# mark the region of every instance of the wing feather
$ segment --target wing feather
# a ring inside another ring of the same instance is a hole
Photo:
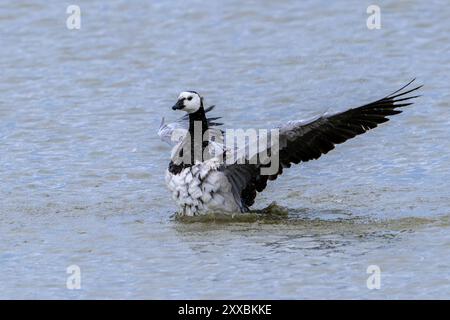
[[[283,173],[283,168],[289,168],[292,163],[296,164],[316,159],[334,149],[336,144],[339,144],[366,132],[389,120],[388,116],[402,113],[398,109],[412,104],[412,100],[420,95],[405,96],[423,87],[421,85],[405,91],[415,80],[415,78],[401,88],[383,98],[365,105],[342,112],[331,114],[324,114],[309,120],[291,121],[280,127],[280,144],[279,153],[280,165],[276,174],[269,176],[261,175],[260,168],[269,165],[257,164],[241,164],[235,163],[222,168],[231,182],[234,194],[239,195],[243,207],[247,208],[253,204],[257,193],[263,191],[267,184],[267,180],[273,180]],[[272,154],[278,150],[270,150]]]
[[[164,119],[163,117],[157,133],[161,140],[167,143],[172,146],[174,146],[181,142],[184,138],[187,132],[189,125],[189,115],[187,114],[182,117],[171,123],[165,123]],[[221,117],[212,117],[207,119],[209,127],[221,126],[224,123],[217,122],[215,121],[221,119]],[[205,108],[205,114],[211,111],[216,107],[213,105]],[[180,130],[179,134],[174,135],[175,130]]]

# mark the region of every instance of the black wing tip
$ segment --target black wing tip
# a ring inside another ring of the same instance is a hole
[[[424,86],[423,84],[415,87],[406,91],[402,92],[405,89],[411,85],[416,79],[416,78],[411,79],[406,85],[402,86],[401,88],[397,90],[385,97],[387,99],[394,99],[396,98],[415,91],[418,90]],[[417,97],[419,96],[414,96]]]
[[[223,124],[224,123],[216,122],[208,122],[208,125],[213,126],[222,126]]]
[[[207,118],[208,124],[208,125],[213,126],[220,126],[224,124],[220,122],[216,122],[216,120],[218,120],[222,118],[223,117],[209,117],[211,118]],[[212,105],[206,108],[205,109],[205,113],[207,113],[213,110],[216,106],[217,105]]]
[[[212,105],[210,106],[205,109],[205,113],[207,113],[213,110],[216,106],[214,105]]]

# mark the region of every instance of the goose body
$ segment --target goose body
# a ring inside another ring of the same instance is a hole
[[[212,159],[202,162],[198,162],[192,166],[182,169],[177,175],[167,170],[166,175],[166,183],[172,194],[172,198],[178,205],[181,210],[178,214],[189,216],[210,212],[240,212],[241,210],[232,193],[232,186],[223,172],[219,170],[220,164],[217,159]]]
[[[263,149],[252,155],[246,154],[238,156],[236,162],[223,162],[224,155],[237,154],[236,150],[230,149],[212,139],[214,131],[221,133],[216,127],[222,124],[215,122],[218,118],[205,117],[207,113],[212,110],[214,106],[204,109],[203,99],[197,92],[191,91],[182,92],[179,96],[177,102],[172,108],[184,111],[188,114],[174,123],[166,124],[162,122],[158,132],[162,140],[174,145],[170,164],[166,173],[166,184],[179,208],[179,215],[191,216],[213,212],[246,213],[255,200],[257,193],[264,190],[269,180],[274,180],[286,169],[292,165],[316,159],[332,150],[336,145],[363,133],[389,120],[387,117],[402,112],[397,109],[412,104],[410,100],[417,97],[408,94],[419,89],[421,86],[405,90],[414,80],[400,89],[383,98],[365,105],[342,112],[331,114],[323,114],[308,120],[295,120],[279,126],[279,142],[275,145],[262,143],[262,138],[257,137],[257,146],[264,145]],[[261,160],[262,151],[267,152],[279,159],[274,172],[268,174],[263,172],[272,164]],[[196,132],[196,125],[200,126],[200,139]],[[256,162],[249,161],[256,158]]]

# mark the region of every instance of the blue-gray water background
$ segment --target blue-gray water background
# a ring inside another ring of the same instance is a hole
[[[0,298],[446,298],[450,298],[450,87],[450,7],[446,1],[376,1],[381,9],[381,30],[368,30],[366,9],[373,1],[80,1],[72,1],[1,1],[0,12]],[[164,185],[164,174],[171,150],[155,135],[162,115],[172,121],[182,114],[169,110],[181,90],[199,90],[208,103],[218,105],[213,115],[221,115],[228,128],[265,128],[287,120],[303,118],[329,109],[335,111],[371,102],[399,88],[415,76],[424,87],[416,104],[380,128],[341,145],[323,158],[288,170],[257,198],[256,208],[263,208],[274,200],[298,218],[288,223],[204,223],[184,224],[169,218],[176,210]],[[81,290],[66,290],[66,267],[76,264],[82,269]],[[81,30],[66,29],[66,7],[72,3],[81,7]],[[369,290],[366,285],[368,265],[381,266],[381,290]]]

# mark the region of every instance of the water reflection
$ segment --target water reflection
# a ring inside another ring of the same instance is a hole
[[[270,206],[262,210],[243,215],[210,214],[205,216],[177,218],[174,222],[173,227],[182,242],[191,244],[191,250],[205,250],[212,245],[216,246],[218,242],[234,241],[243,240],[257,243],[261,246],[268,248],[273,252],[283,252],[302,251],[306,256],[308,251],[319,250],[325,254],[338,253],[344,253],[347,246],[352,252],[357,247],[363,248],[356,254],[364,254],[375,248],[390,246],[392,242],[402,240],[406,234],[418,231],[442,221],[442,219],[422,218],[413,217],[393,219],[377,219],[352,215],[350,212],[338,209],[334,210],[316,210],[309,208],[299,208],[295,209],[280,207],[272,203]]]

